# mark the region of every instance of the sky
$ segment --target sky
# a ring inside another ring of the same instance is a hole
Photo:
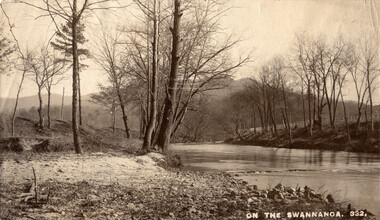
[[[355,40],[363,36],[371,35],[380,36],[379,27],[380,1],[374,0],[230,0],[226,1],[226,6],[231,8],[222,19],[222,26],[226,32],[233,34],[242,41],[240,45],[234,49],[233,54],[237,57],[240,53],[254,50],[253,56],[254,62],[243,68],[237,73],[236,78],[249,77],[255,74],[255,68],[264,63],[276,55],[288,53],[292,47],[296,33],[305,33],[311,36],[324,36],[328,39],[334,39],[340,35],[347,39]],[[54,26],[48,18],[34,19],[41,13],[23,4],[14,3],[18,0],[3,0],[3,6],[15,27],[15,33],[23,48],[30,44],[34,45],[48,40],[54,31]],[[97,91],[97,84],[106,80],[99,67],[92,63],[88,69],[81,74],[82,94],[89,94]],[[1,76],[0,81],[1,88],[0,97],[15,97],[19,80],[19,75],[15,74],[11,76]],[[21,94],[27,96],[35,93],[36,87],[31,80],[27,80]],[[66,92],[71,90],[71,81],[69,77],[61,84],[52,89],[54,93],[62,93],[62,87],[66,87]],[[115,22],[125,22],[103,13],[97,16],[105,23],[115,25]],[[120,13],[128,18],[127,22],[131,23],[133,11],[134,9],[127,8]],[[99,28],[95,18],[88,18],[91,23],[91,29]],[[353,89],[349,87],[346,92],[348,99],[353,99]],[[374,93],[374,97],[380,97],[380,88]],[[2,11],[0,11],[0,17],[3,17]],[[375,100],[379,105],[380,101]]]

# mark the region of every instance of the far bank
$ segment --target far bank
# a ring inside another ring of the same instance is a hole
[[[334,132],[331,128],[327,127],[320,129],[313,129],[313,133],[312,136],[307,128],[293,128],[291,132],[291,141],[289,137],[289,132],[283,129],[277,131],[277,136],[274,132],[258,133],[260,132],[251,131],[239,132],[236,136],[225,141],[227,143],[243,145],[255,145],[269,147],[296,149],[315,149],[336,151],[361,152],[379,154],[380,150],[379,146],[380,140],[380,123],[378,120],[374,125],[374,132],[372,132],[363,124],[358,132],[355,128],[355,124],[351,124],[347,127],[343,125],[336,126],[336,131]]]

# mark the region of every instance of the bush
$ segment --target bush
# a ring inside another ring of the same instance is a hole
[[[166,162],[169,167],[175,168],[179,168],[183,167],[183,164],[179,155],[175,154],[176,155],[168,155],[166,158]]]
[[[4,151],[22,152],[24,150],[24,146],[21,143],[21,139],[17,137],[10,137],[8,138],[4,138],[0,139],[0,149],[1,151],[6,150]]]

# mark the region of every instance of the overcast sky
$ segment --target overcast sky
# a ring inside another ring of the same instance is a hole
[[[242,51],[248,51],[255,48],[254,56],[256,61],[249,67],[243,68],[236,77],[248,77],[254,73],[254,66],[258,66],[277,54],[286,54],[294,42],[295,33],[304,32],[313,36],[324,35],[328,39],[333,39],[340,35],[354,40],[364,35],[379,35],[379,24],[380,2],[375,0],[260,0],[227,0],[227,5],[233,7],[222,20],[226,32],[231,32],[244,41],[235,50],[233,54],[237,55]],[[51,36],[54,30],[54,26],[48,18],[34,20],[40,14],[24,4],[11,3],[16,0],[3,0],[3,5],[15,26],[15,31],[22,47],[31,44],[40,44],[37,42],[46,42]],[[89,69],[81,74],[82,94],[96,92],[98,82],[105,81],[98,67],[91,65]],[[20,79],[16,74],[10,77],[2,75],[0,97],[15,97],[16,89]],[[33,95],[36,91],[36,86],[29,80],[22,91],[22,96]],[[69,79],[54,88],[54,93],[61,93],[62,87],[66,87],[66,92],[71,90],[71,80]],[[111,16],[104,16],[100,15],[102,20],[108,23],[115,23],[115,19]],[[123,16],[129,16],[128,8],[123,12]],[[380,97],[380,88],[374,96]],[[346,96],[353,97],[348,90]],[[0,17],[3,17],[2,11],[0,11]],[[91,28],[96,28],[95,23]],[[379,104],[379,100],[374,101]]]

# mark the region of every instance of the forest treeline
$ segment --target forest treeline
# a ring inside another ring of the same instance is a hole
[[[289,54],[280,55],[276,56],[256,70],[255,76],[249,79],[241,89],[232,93],[224,102],[230,104],[226,106],[223,115],[230,113],[230,120],[223,124],[224,129],[235,136],[240,136],[243,129],[242,125],[249,123],[256,133],[257,127],[264,133],[271,133],[274,137],[278,136],[278,127],[286,129],[289,142],[292,143],[292,131],[299,126],[308,130],[309,136],[313,136],[313,132],[331,131],[337,135],[337,126],[344,127],[349,142],[351,142],[352,129],[355,136],[359,135],[362,129],[366,130],[369,138],[373,138],[375,130],[375,120],[379,118],[379,109],[374,108],[375,99],[372,95],[378,86],[376,82],[379,72],[379,60],[376,44],[366,39],[360,39],[354,42],[340,38],[327,41],[324,37],[314,38],[303,35],[295,35],[296,40]],[[348,94],[354,94],[348,101]],[[350,124],[355,123],[354,130]]]
[[[193,108],[192,103],[201,97],[205,91],[225,87],[224,81],[231,78],[232,74],[249,60],[249,55],[233,59],[230,55],[231,51],[240,41],[223,33],[220,24],[221,18],[228,9],[224,9],[221,1],[194,1],[188,2],[177,0],[173,1],[155,0],[148,1],[134,0],[130,6],[116,1],[74,0],[65,2],[55,1],[45,1],[40,4],[28,1],[21,1],[20,3],[39,11],[41,17],[50,17],[57,30],[50,41],[37,48],[31,45],[21,45],[14,33],[14,25],[2,5],[2,10],[6,16],[9,32],[8,36],[3,35],[9,49],[4,55],[8,61],[12,61],[11,73],[22,75],[12,117],[11,134],[15,136],[14,125],[20,91],[25,79],[33,80],[38,88],[39,104],[37,109],[40,129],[49,129],[51,119],[49,111],[49,98],[47,106],[47,128],[45,125],[41,92],[46,90],[50,98],[51,87],[60,83],[67,75],[68,70],[72,71],[71,78],[73,83],[72,94],[72,116],[73,142],[76,153],[82,153],[77,127],[82,123],[80,93],[80,72],[86,68],[84,59],[92,59],[102,70],[107,77],[107,82],[103,82],[99,85],[100,93],[92,96],[93,100],[107,107],[114,113],[118,108],[121,113],[126,135],[130,137],[129,117],[128,106],[133,104],[139,108],[144,151],[148,151],[156,146],[161,150],[165,151],[173,136],[181,125],[188,111]],[[110,29],[101,22],[101,32],[96,37],[90,54],[88,39],[86,39],[88,16],[96,14],[97,11],[128,10],[129,6],[139,10],[138,20],[132,24],[126,23],[120,27]]]
[[[18,108],[19,95],[25,79],[32,80],[38,89],[39,104],[37,109],[40,129],[49,129],[51,120],[50,108],[50,97],[47,101],[47,123],[45,123],[41,92],[46,91],[49,97],[53,87],[69,77],[72,81],[72,97],[71,116],[75,153],[82,153],[77,129],[82,125],[81,72],[87,68],[86,61],[90,60],[101,69],[107,80],[99,83],[99,93],[91,94],[92,101],[101,105],[111,114],[110,122],[115,128],[116,114],[121,118],[127,137],[130,137],[130,118],[138,116],[140,135],[143,140],[142,149],[146,152],[155,148],[165,151],[171,141],[193,141],[206,140],[204,133],[216,133],[221,129],[230,135],[240,136],[248,121],[253,129],[277,136],[280,123],[285,128],[289,141],[292,142],[292,128],[295,121],[301,121],[312,137],[314,130],[323,131],[327,126],[336,133],[337,116],[342,108],[347,133],[350,138],[346,92],[355,88],[356,118],[356,132],[361,131],[360,123],[364,116],[370,136],[374,131],[375,111],[373,94],[377,86],[376,81],[379,74],[378,45],[370,38],[351,40],[340,38],[332,39],[296,34],[294,44],[288,54],[277,55],[259,67],[250,69],[251,77],[238,89],[217,100],[218,94],[232,83],[236,72],[251,61],[251,54],[241,54],[237,57],[233,55],[241,40],[224,32],[221,24],[222,18],[229,9],[219,0],[202,1],[160,0],[133,0],[129,6],[115,0],[75,0],[63,2],[55,0],[38,3],[28,1],[19,1],[24,5],[40,12],[40,17],[49,17],[56,28],[54,35],[40,46],[21,45],[14,33],[15,27],[2,4],[2,10],[6,18],[1,27],[0,67],[2,73],[17,74],[21,77],[11,119],[11,132],[15,136],[14,123]],[[100,27],[90,41],[86,38],[89,27],[88,17],[95,15],[99,11],[111,14],[118,10],[128,11],[133,9],[135,19],[118,26],[108,26],[99,18]]]

